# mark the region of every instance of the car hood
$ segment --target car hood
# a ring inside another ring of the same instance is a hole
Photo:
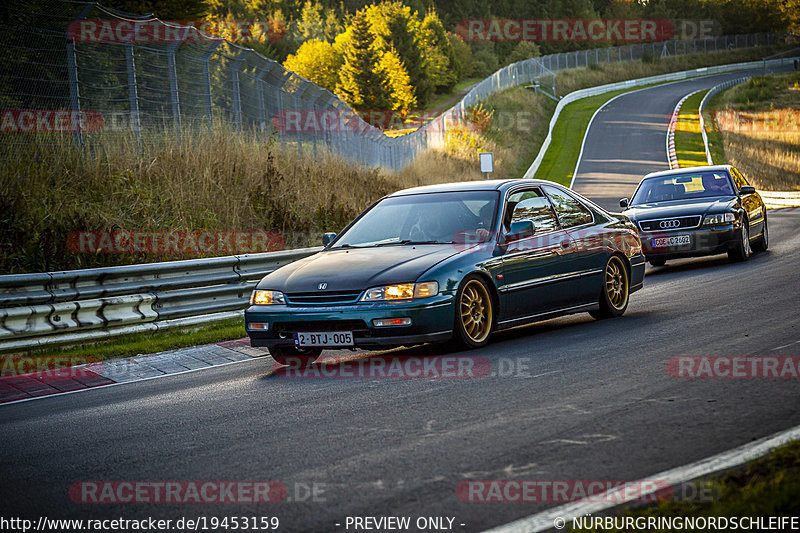
[[[440,245],[405,245],[377,247],[358,249],[336,249],[326,250],[284,266],[269,274],[258,283],[258,288],[278,290],[289,293],[318,291],[319,283],[326,283],[326,291],[362,290],[374,286],[414,281],[428,269],[458,252],[455,246],[450,243]]]
[[[658,218],[669,218],[696,215],[726,211],[739,201],[736,197],[728,196],[712,197],[685,200],[677,200],[634,205],[622,212],[631,219],[644,220]]]

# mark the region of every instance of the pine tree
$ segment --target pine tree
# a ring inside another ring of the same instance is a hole
[[[363,11],[358,11],[353,19],[351,29],[352,35],[344,56],[344,63],[339,74],[339,82],[336,89],[336,93],[353,108],[359,111],[368,110],[385,110],[390,108],[386,77],[379,68],[379,56],[373,45],[374,39],[370,32],[369,24]]]
[[[382,55],[379,65],[380,70],[386,78],[386,84],[391,102],[391,109],[399,119],[405,119],[409,112],[416,104],[416,99],[413,93],[413,88],[410,83],[410,79],[398,55],[395,50],[391,49]]]

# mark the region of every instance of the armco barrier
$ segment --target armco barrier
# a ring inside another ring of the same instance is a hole
[[[619,90],[672,81],[678,81],[692,77],[709,75],[748,69],[773,67],[791,63],[796,58],[782,58],[765,61],[757,61],[707,67],[642,78],[609,84],[583,89],[570,93],[562,98],[559,102],[549,124],[548,133],[534,161],[522,177],[533,179],[552,141],[552,134],[561,112],[566,105],[575,101],[585,98]],[[548,179],[547,175],[542,177]]]
[[[165,327],[229,318],[246,307],[252,289],[261,277],[281,266],[316,253],[321,247],[296,250],[82,270],[0,276],[0,351],[16,350],[44,344],[76,341],[138,331],[150,331]]]

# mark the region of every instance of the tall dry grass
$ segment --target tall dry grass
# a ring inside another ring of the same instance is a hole
[[[714,124],[722,136],[724,155],[727,162],[738,167],[757,188],[768,190],[800,190],[800,71],[782,74],[756,77],[723,93],[712,101]]]
[[[266,230],[282,233],[287,247],[318,245],[320,232],[340,229],[364,208],[385,194],[408,186],[457,179],[457,172],[441,172],[447,165],[432,158],[440,168],[437,173],[420,166],[399,174],[367,169],[328,154],[302,156],[221,126],[184,133],[181,142],[171,135],[147,137],[141,145],[131,136],[95,139],[91,146],[79,151],[66,137],[40,139],[36,142],[7,146],[0,169],[0,273],[80,268],[177,259],[184,256],[149,254],[73,254],[67,247],[67,236],[73,231],[173,231],[206,230],[233,231]]]

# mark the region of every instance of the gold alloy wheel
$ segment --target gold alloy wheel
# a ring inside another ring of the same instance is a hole
[[[462,291],[459,303],[459,308],[461,323],[466,334],[473,343],[482,343],[490,335],[493,318],[493,313],[491,297],[483,283],[476,279],[472,279],[467,282]]]
[[[605,270],[605,288],[608,300],[611,306],[618,311],[625,308],[628,300],[628,293],[627,270],[619,257],[613,256],[609,261]]]

